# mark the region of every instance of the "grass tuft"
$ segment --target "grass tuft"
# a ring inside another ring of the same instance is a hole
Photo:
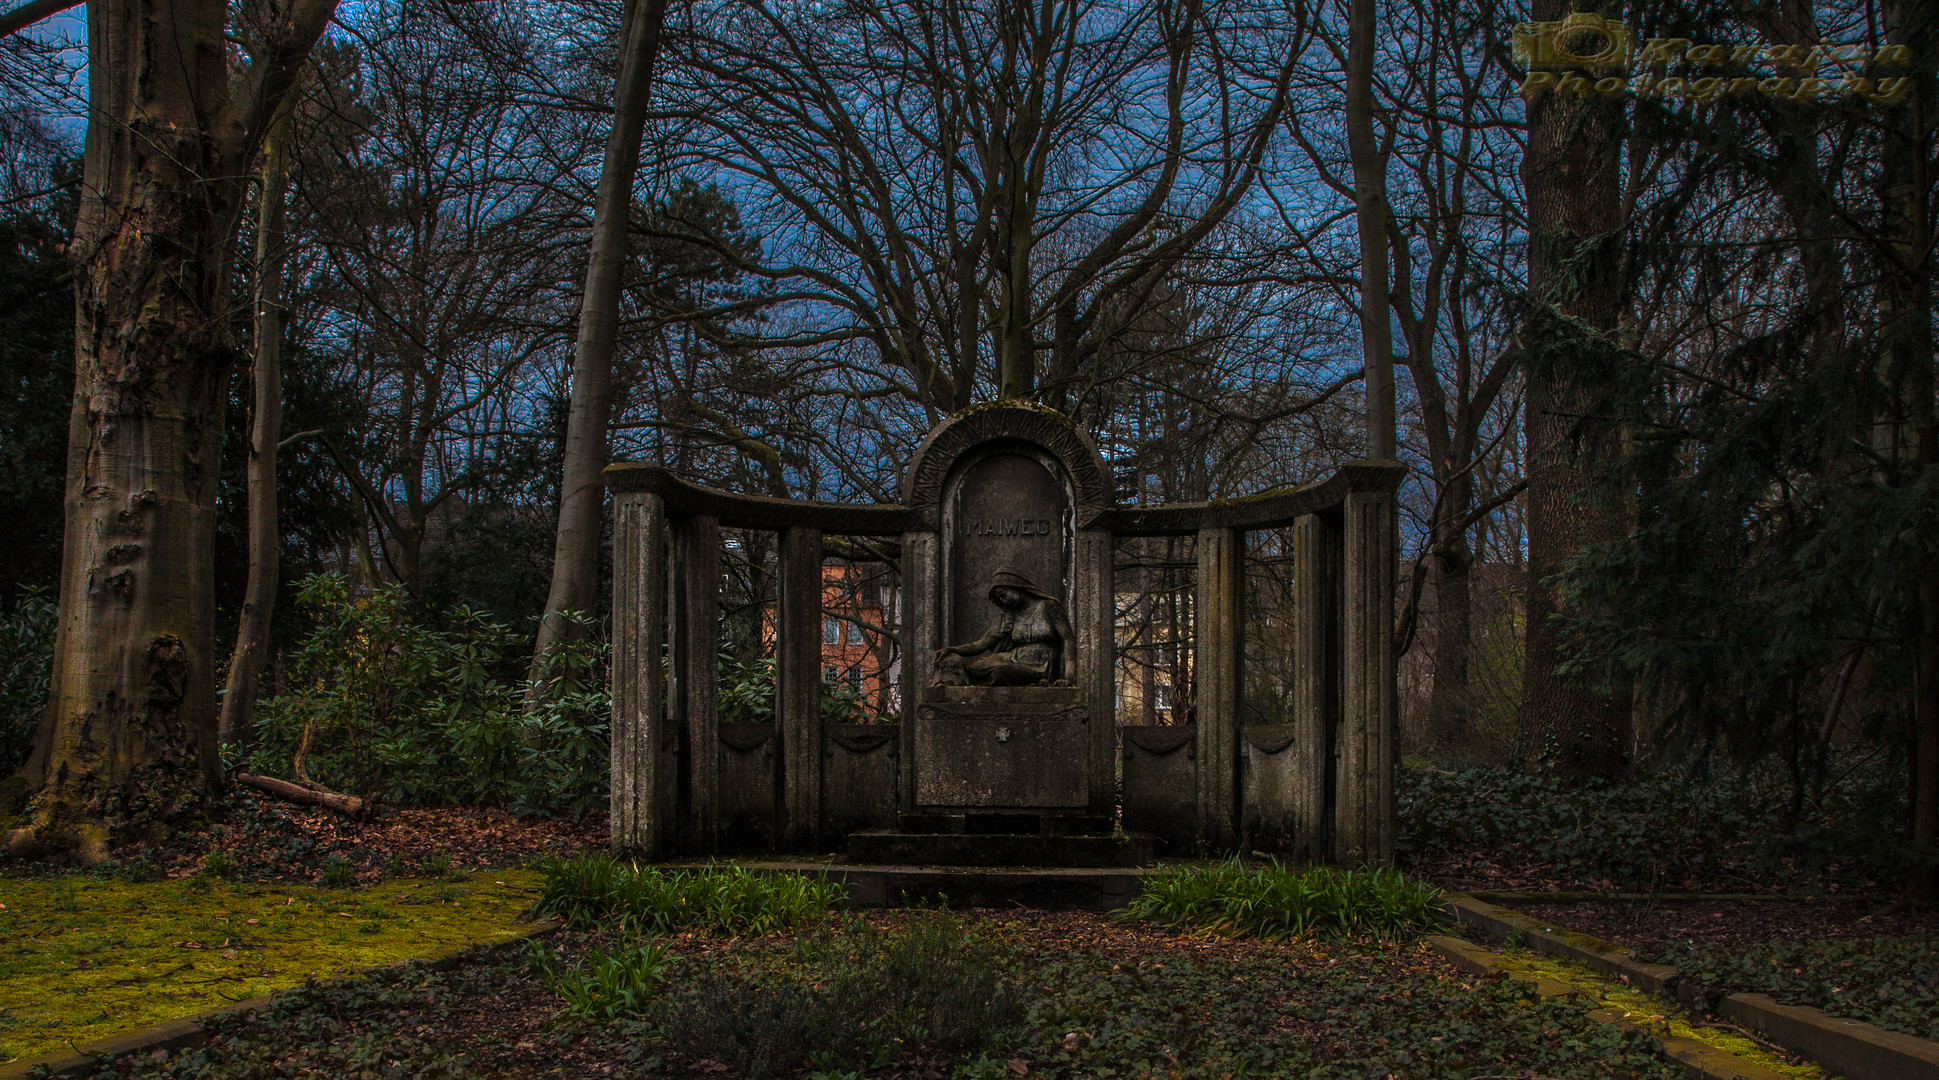
[[[540,866],[545,882],[530,915],[535,918],[557,917],[572,929],[612,929],[653,937],[693,930],[724,936],[763,935],[789,928],[843,906],[846,894],[840,884],[799,875],[758,873],[733,864],[689,870],[642,868],[600,856],[547,861]]]
[[[1142,892],[1119,917],[1175,930],[1194,930],[1273,941],[1363,939],[1380,941],[1413,939],[1439,922],[1440,891],[1387,868],[1342,870],[1327,867],[1289,868],[1275,861],[1257,869],[1234,859],[1209,866],[1185,868],[1147,878]]]

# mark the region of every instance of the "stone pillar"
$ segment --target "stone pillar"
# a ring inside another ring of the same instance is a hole
[[[1342,543],[1343,579],[1341,633],[1341,717],[1338,732],[1338,770],[1333,850],[1335,861],[1347,865],[1382,864],[1392,862],[1394,833],[1393,768],[1396,673],[1392,639],[1396,538],[1395,495],[1386,491],[1353,491],[1345,498]]]
[[[613,631],[610,667],[611,715],[609,808],[611,845],[615,852],[635,853],[650,860],[660,857],[669,845],[676,741],[668,721],[662,660],[667,618],[667,549],[663,498],[655,493],[630,492],[615,497],[615,564],[613,570]]]
[[[900,542],[902,602],[902,653],[901,664],[903,721],[900,726],[898,798],[901,813],[915,812],[917,757],[914,741],[923,691],[934,681],[934,654],[942,647],[937,637],[941,616],[938,535],[932,532],[903,533]]]
[[[1070,614],[1078,652],[1072,683],[1085,691],[1090,729],[1089,792],[1089,815],[1108,819],[1114,818],[1116,798],[1115,662],[1114,537],[1105,530],[1081,530],[1076,534],[1074,598],[1075,608]]]
[[[683,722],[688,747],[688,825],[690,846],[704,854],[712,854],[717,848],[720,800],[719,775],[720,750],[717,705],[720,571],[718,520],[712,516],[696,515],[679,524],[676,575],[681,595],[676,655]]]
[[[1195,667],[1199,800],[1198,838],[1207,855],[1232,851],[1237,843],[1238,744],[1243,644],[1243,532],[1234,528],[1200,529],[1196,541],[1197,576],[1195,623]]]
[[[1330,857],[1331,793],[1334,777],[1335,735],[1340,717],[1337,653],[1340,570],[1338,522],[1318,514],[1305,514],[1296,520],[1293,531],[1294,568],[1293,685],[1294,742],[1293,845],[1297,857],[1320,862]]]
[[[817,850],[820,840],[822,760],[821,689],[820,655],[822,606],[822,532],[793,526],[780,532],[775,655],[777,687],[777,716],[780,726],[783,823],[781,844],[785,850],[804,851]]]

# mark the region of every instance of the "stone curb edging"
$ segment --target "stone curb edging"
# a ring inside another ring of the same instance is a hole
[[[1828,1072],[1857,1080],[1939,1080],[1939,1043],[1884,1029],[1862,1021],[1832,1016],[1814,1007],[1785,1005],[1764,994],[1733,994],[1718,1003],[1718,1011],[1731,1020],[1763,1032],[1767,1037],[1821,1064]]]
[[[1714,1010],[1734,1022],[1756,1030],[1774,1042],[1812,1060],[1831,1074],[1854,1080],[1939,1080],[1939,1043],[1880,1028],[1862,1021],[1831,1016],[1814,1007],[1784,1005],[1764,994],[1731,994],[1717,1003]],[[1444,908],[1453,922],[1478,928],[1499,939],[1517,941],[1536,953],[1579,962],[1632,986],[1679,1000],[1687,1007],[1694,1003],[1697,988],[1683,981],[1674,966],[1639,963],[1620,945],[1560,928],[1470,896],[1450,896]]]
[[[227,1015],[261,1010],[280,996],[300,987],[293,988],[133,1029],[64,1050],[0,1065],[0,1080],[24,1080],[36,1068],[44,1068],[47,1077],[88,1077],[116,1058],[165,1051],[172,1053],[200,1045],[208,1036],[204,1026],[210,1020]],[[547,935],[559,929],[557,925],[536,925],[490,938],[468,942],[424,958],[413,958],[346,975],[352,977],[399,964],[416,964],[434,970],[448,970],[470,953]]]
[[[1656,1042],[1663,1057],[1680,1068],[1688,1080],[1787,1080],[1782,1074],[1693,1038],[1664,1034],[1630,1022],[1621,1010],[1604,1008],[1591,1011],[1588,1015],[1602,1024],[1641,1031]],[[1437,935],[1425,939],[1430,947],[1461,970],[1474,974],[1506,977],[1533,983],[1537,993],[1544,998],[1573,998],[1585,995],[1576,988],[1560,981],[1501,969],[1495,954],[1459,938]]]

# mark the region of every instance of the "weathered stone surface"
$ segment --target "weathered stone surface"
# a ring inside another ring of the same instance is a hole
[[[717,850],[721,792],[719,784],[718,724],[718,691],[717,645],[719,633],[720,540],[717,520],[699,515],[679,523],[675,530],[679,574],[674,664],[688,777],[687,846],[709,855]]]
[[[1195,727],[1184,725],[1162,726],[1137,726],[1124,727],[1122,817],[1125,830],[1152,834],[1163,844],[1162,852],[1169,856],[1184,856],[1194,853],[1197,825],[1197,760]]]
[[[1333,861],[1345,865],[1391,863],[1394,837],[1393,764],[1395,701],[1395,662],[1393,653],[1396,529],[1394,498],[1386,492],[1356,492],[1348,495],[1343,513],[1342,550],[1343,605],[1340,634],[1342,706],[1337,738],[1337,769],[1333,839]]]
[[[1209,852],[1231,851],[1238,840],[1238,716],[1242,675],[1244,607],[1243,600],[1243,533],[1233,529],[1202,529],[1194,544],[1197,560],[1197,602],[1195,611],[1197,716],[1199,773],[1198,841]]]
[[[1275,854],[1291,853],[1295,850],[1294,820],[1299,791],[1300,755],[1295,752],[1297,729],[1292,723],[1244,726],[1241,742],[1241,836],[1243,848]]]
[[[624,494],[615,499],[612,654],[611,658],[610,833],[613,850],[657,858],[666,850],[674,805],[677,736],[667,717],[665,684],[660,659],[665,641],[668,609],[667,544],[663,501],[657,494]]]
[[[778,808],[776,776],[776,729],[773,723],[723,723],[719,725],[719,782],[720,786],[719,841],[723,851],[772,851],[776,848]]]
[[[933,687],[926,691],[917,717],[915,745],[918,758],[915,804],[922,809],[1082,810],[1088,807],[1088,714],[1078,688],[1038,687],[979,688]]]
[[[859,830],[892,828],[896,824],[898,808],[897,771],[901,747],[900,724],[836,724],[823,727],[822,836],[835,838],[830,847],[839,846],[842,837]]]
[[[950,645],[975,641],[1004,613],[988,596],[994,576],[1002,570],[1017,572],[1068,609],[1070,601],[1071,503],[1059,465],[1047,455],[1020,447],[981,455],[968,462],[952,480],[943,515],[943,556],[950,588],[944,593],[946,638]]]
[[[1292,751],[1297,755],[1291,831],[1297,857],[1317,861],[1330,857],[1332,820],[1329,798],[1340,709],[1338,638],[1341,575],[1339,571],[1340,523],[1337,516],[1314,513],[1299,517],[1294,526],[1293,709],[1297,735]]]
[[[1074,526],[1083,529],[1114,503],[1114,491],[1108,473],[1094,445],[1069,418],[1044,407],[1018,402],[1000,402],[966,409],[937,426],[913,456],[903,481],[903,502],[912,516],[910,531],[935,531],[939,529],[947,479],[960,459],[979,447],[1006,441],[1015,446],[1038,448],[1055,458],[1070,481],[1074,504]]]
[[[779,540],[776,663],[778,717],[782,731],[781,771],[783,778],[783,844],[794,850],[811,850],[819,846],[822,815],[822,722],[820,712],[821,679],[820,666],[822,604],[822,533],[818,530],[797,527],[784,530]]]
[[[851,863],[904,865],[991,866],[1133,867],[1148,864],[1154,856],[1155,839],[1145,835],[1071,836],[1016,834],[925,834],[866,831],[850,834],[847,857]]]

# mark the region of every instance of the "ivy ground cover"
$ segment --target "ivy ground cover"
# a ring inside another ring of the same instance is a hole
[[[1862,1020],[1880,1027],[1929,1040],[1939,1040],[1939,942],[1929,938],[1863,938],[1773,941],[1732,948],[1657,951],[1663,962],[1675,963],[1687,978],[1695,979],[1708,1003],[1739,992],[1767,994],[1786,1004],[1817,1007],[1832,1015]]]
[[[104,1075],[123,1078],[362,1077],[785,1077],[989,1080],[1035,1077],[1434,1077],[1668,1078],[1646,1038],[1597,1024],[1581,1005],[1539,999],[1519,984],[1464,977],[1418,943],[1266,943],[1168,931],[1088,913],[901,911],[830,915],[807,925],[758,937],[721,938],[697,930],[647,941],[599,932],[561,932],[548,945],[492,949],[444,972],[414,966],[302,989],[260,1015],[224,1019],[210,1044],[170,1059],[121,1063]],[[624,992],[626,1008],[601,1009],[599,984]]]

